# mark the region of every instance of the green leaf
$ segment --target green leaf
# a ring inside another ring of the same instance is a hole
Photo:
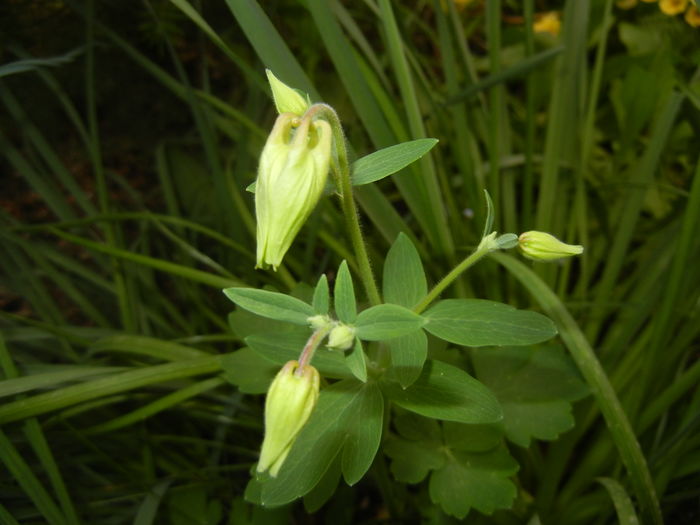
[[[444,440],[444,443],[453,449],[474,452],[485,452],[493,449],[502,441],[503,435],[503,430],[500,424],[492,424],[482,425],[466,424],[447,421],[442,424]]]
[[[309,492],[305,495],[303,501],[305,511],[310,514],[314,513],[322,507],[334,494],[341,477],[341,470],[339,457],[335,459],[332,463],[317,485]]]
[[[442,445],[442,429],[439,422],[434,419],[425,417],[410,411],[399,411],[398,415],[394,418],[393,423],[395,428],[402,437],[409,440],[427,442],[437,446]]]
[[[605,477],[600,477],[595,479],[604,486],[610,497],[613,501],[618,519],[618,523],[629,525],[639,525],[639,520],[637,516],[632,502],[628,494],[622,485],[616,479]]]
[[[307,424],[303,427],[277,477],[262,480],[261,503],[266,506],[277,506],[285,504],[310,492],[320,481],[336,457],[340,453],[343,474],[347,482],[352,484],[358,481],[370,466],[378,448],[381,436],[383,417],[383,401],[381,393],[374,383],[361,384],[354,380],[344,380],[336,383],[321,391],[318,403]]]
[[[239,525],[287,525],[292,519],[291,508],[285,507],[271,509],[265,508],[260,505],[259,496],[257,500],[253,499],[255,489],[260,487],[256,485],[257,481],[253,478],[247,485],[244,496],[235,497],[232,502],[230,512],[228,519],[222,522],[206,522],[209,523],[223,523]]]
[[[471,350],[477,377],[493,391],[501,404],[504,415],[503,423],[507,438],[520,446],[528,447],[532,438],[547,440],[555,439],[562,433],[574,427],[571,402],[587,395],[588,390],[573,362],[558,345],[534,348],[492,348]]]
[[[357,317],[356,325],[357,331],[357,335],[360,339],[374,341],[386,340],[409,334],[421,328],[426,321],[421,316],[404,307],[390,304],[381,304],[362,311]]]
[[[404,233],[400,233],[393,244],[387,255],[383,272],[383,290],[385,302],[399,305],[410,308],[419,302],[427,293],[427,283],[422,263],[418,252],[411,241]]]
[[[238,306],[258,315],[268,318],[307,326],[307,318],[314,315],[313,307],[302,301],[287,295],[271,291],[248,288],[228,288],[223,290],[226,296]]]
[[[272,380],[280,368],[274,364],[249,348],[245,347],[223,357],[222,362],[223,375],[225,379],[237,386],[241,392],[253,394],[261,394],[266,392]]]
[[[518,464],[508,453],[504,445],[491,451],[483,453],[474,453],[457,450],[452,450],[444,467],[434,472],[430,477],[429,490],[431,500],[442,507],[445,513],[463,519],[469,512],[472,507],[485,514],[491,514],[494,510],[510,508],[516,496],[516,486],[507,478],[518,470]]]
[[[353,485],[359,481],[370,468],[378,450],[382,434],[384,401],[383,397],[376,383],[368,383],[363,395],[359,400],[354,420],[347,421],[346,432],[346,437],[342,454],[341,461],[343,476],[348,485]]]
[[[432,418],[474,424],[499,422],[503,416],[497,399],[487,387],[462,370],[451,365],[428,359],[419,378],[409,388],[403,389],[398,383],[384,382],[382,386],[386,395],[399,406],[415,413]]]
[[[334,288],[334,301],[336,314],[339,320],[347,324],[353,324],[357,316],[356,301],[352,279],[345,259],[341,264],[338,271]]]
[[[396,480],[407,483],[419,483],[432,471],[429,486],[431,499],[442,507],[446,513],[463,518],[472,507],[488,514],[498,508],[506,508],[510,506],[515,495],[515,487],[507,478],[517,471],[518,465],[509,455],[502,441],[502,432],[498,425],[471,425],[449,422],[442,423],[442,433],[438,424],[414,414],[401,414],[394,421],[399,436],[389,436],[384,445],[384,450],[391,459],[390,469]]]
[[[384,452],[392,459],[390,469],[395,479],[400,482],[413,484],[421,482],[428,475],[431,470],[438,469],[444,466],[446,459],[445,455],[440,448],[440,443],[433,443],[421,441],[413,441],[391,437],[383,445]]]
[[[450,342],[471,347],[513,345],[528,345],[544,341],[556,335],[557,331],[553,321],[541,314],[530,311],[518,310],[506,304],[480,299],[447,299],[437,303],[423,314],[427,321],[425,329],[435,336]]]
[[[377,181],[395,173],[419,159],[437,144],[438,140],[433,138],[424,138],[398,144],[382,149],[359,159],[352,166],[352,185],[362,185]]]
[[[281,336],[273,332],[248,336],[244,341],[252,350],[265,359],[278,365],[282,365],[291,360],[297,360],[309,336],[308,330],[287,333]],[[333,378],[347,378],[351,375],[344,360],[344,356],[336,351],[331,351],[325,348],[319,348],[314,355],[312,363],[319,371],[322,376]]]
[[[484,194],[487,206],[487,214],[483,231],[482,238],[492,233],[494,218],[494,207],[493,202],[488,191],[484,189]]]
[[[344,353],[345,358],[345,362],[349,369],[356,378],[363,382],[367,382],[367,372],[365,355],[363,350],[361,341],[357,338],[355,338],[355,343],[352,349]]]
[[[428,342],[427,337],[424,331],[419,330],[407,335],[385,341],[390,351],[392,366],[390,370],[390,374],[391,379],[395,379],[404,388],[409,387],[420,375],[428,353]]]
[[[287,334],[301,334],[308,338],[310,331],[308,327],[304,327],[286,322],[267,319],[242,309],[238,308],[228,314],[228,323],[232,331],[242,343],[249,335],[273,333],[279,337],[283,337]]]
[[[324,273],[319,279],[314,291],[312,306],[316,313],[324,315],[328,314],[330,301],[329,294],[329,289],[327,279]]]

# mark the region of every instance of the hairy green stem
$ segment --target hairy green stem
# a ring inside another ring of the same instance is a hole
[[[303,374],[303,370],[305,366],[310,364],[314,354],[319,345],[330,331],[333,326],[329,323],[315,330],[307,341],[298,359],[299,365],[295,373],[300,378]]]
[[[653,481],[645,457],[626,414],[609,379],[582,331],[565,306],[545,282],[524,264],[505,254],[493,253],[492,257],[518,279],[528,290],[544,310],[555,322],[559,330],[561,337],[594,395],[605,420],[620,457],[628,472],[646,522],[661,525],[663,521]]]
[[[335,181],[341,195],[341,203],[347,227],[355,253],[361,279],[371,305],[377,305],[381,303],[381,298],[374,277],[359,221],[359,214],[354,200],[349,162],[345,145],[345,139],[340,121],[333,108],[325,104],[315,104],[306,112],[312,114],[317,113],[328,120],[332,127],[337,159],[337,173],[335,173]]]
[[[474,252],[473,252],[448,273],[441,281],[436,284],[422,300],[413,307],[414,312],[420,314],[450,285],[465,271],[472,266],[491,251],[491,247],[482,242]]]

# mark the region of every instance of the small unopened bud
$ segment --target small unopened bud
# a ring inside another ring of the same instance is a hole
[[[289,112],[299,116],[303,115],[310,105],[308,98],[306,99],[296,90],[288,86],[282,82],[268,69],[266,73],[272,92],[273,97],[277,110],[280,114]]]
[[[261,154],[255,196],[257,227],[257,267],[271,266],[276,270],[295,237],[317,204],[324,190],[330,165],[331,145],[331,129],[329,124],[322,120],[312,121],[310,115],[300,119],[292,113],[282,113],[278,118]]]
[[[330,332],[327,345],[331,349],[344,351],[349,349],[353,346],[355,338],[355,333],[356,331],[354,327],[339,322]]]
[[[275,477],[286,458],[297,436],[309,418],[316,404],[318,398],[320,385],[320,377],[318,372],[312,365],[305,365],[300,370],[298,361],[288,361],[277,375],[268,390],[265,406],[265,433],[259,461],[257,467],[258,472],[269,470],[270,476]]]
[[[323,329],[329,329],[331,324],[334,322],[326,315],[319,315],[321,314],[313,316],[307,318],[307,321],[312,329],[315,331]]]
[[[536,231],[530,231],[521,234],[518,239],[518,245],[522,253],[527,257],[534,260],[548,261],[581,254],[584,250],[583,246],[579,245],[572,245],[561,242],[555,237],[548,233]]]

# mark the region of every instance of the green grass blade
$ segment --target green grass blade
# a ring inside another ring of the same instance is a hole
[[[561,301],[544,282],[529,268],[512,257],[501,253],[492,253],[491,256],[519,280],[556,324],[562,339],[590,388],[607,423],[610,434],[629,475],[645,519],[650,523],[662,524],[663,520],[651,475],[643,453],[631,425],[607,376],[595,354],[578,325]]]
[[[128,413],[106,422],[86,429],[85,432],[89,434],[93,434],[109,432],[132,425],[179,404],[186,400],[213,389],[226,383],[226,379],[215,377],[188,386],[162,397],[155,401]]]
[[[575,166],[577,162],[576,154],[579,137],[581,100],[585,97],[586,59],[590,0],[568,0],[563,15],[564,22],[563,33],[565,51],[559,57],[556,69],[556,79],[552,89],[551,103],[549,107],[545,154],[536,212],[536,230],[551,232],[557,236],[563,233],[556,228],[554,211],[565,207],[562,202],[562,189],[558,179],[563,161],[568,161]]]
[[[626,199],[621,217],[616,222],[615,234],[605,257],[605,265],[602,277],[595,290],[595,302],[594,311],[603,308],[608,300],[612,289],[615,285],[626,258],[636,225],[640,215],[645,195],[644,191],[635,191]],[[684,96],[677,93],[670,97],[654,125],[651,140],[644,154],[635,168],[633,182],[641,184],[645,187],[651,182],[656,171],[664,145],[668,139],[677,116]],[[586,333],[589,339],[594,340],[601,327],[601,322],[591,322],[587,328]]]
[[[560,54],[564,51],[564,46],[557,46],[533,55],[504,70],[494,73],[482,79],[477,83],[452,95],[443,104],[450,105],[462,102],[472,97],[478,93],[522,76],[525,76],[532,71],[556,58]]]
[[[676,331],[675,326],[678,322],[677,309],[682,299],[683,285],[689,281],[686,269],[697,263],[693,257],[693,251],[697,244],[697,234],[699,230],[700,218],[700,157],[697,164],[686,209],[683,215],[681,232],[674,250],[673,260],[667,280],[664,284],[664,293],[660,304],[655,309],[653,334],[648,348],[653,350],[654,354],[646,356],[646,368],[642,378],[643,384],[653,384],[649,379],[657,368],[657,364],[668,358],[666,350],[668,341]],[[671,378],[667,374],[665,379],[672,382]]]
[[[224,41],[209,25],[193,7],[185,0],[169,0],[175,5],[203,31],[224,53],[234,63],[243,71],[250,80],[252,80],[262,88],[266,83],[259,81],[260,75],[255,74],[252,68],[229,47]]]
[[[116,335],[103,338],[99,340],[90,346],[90,354],[96,354],[107,352],[120,352],[152,357],[166,361],[176,361],[200,358],[208,355],[204,352],[184,345],[149,337],[133,335]]]
[[[596,480],[604,486],[615,506],[619,524],[630,525],[639,525],[639,521],[629,496],[622,485],[616,480],[612,478],[599,478]]]
[[[225,0],[228,6],[248,39],[265,66],[272,70],[278,78],[289,85],[308,93],[313,100],[321,100],[320,96],[293,54],[289,49],[285,42],[256,0]]]
[[[56,67],[64,65],[71,62],[85,50],[81,46],[62,55],[52,57],[42,58],[24,59],[0,65],[0,77],[27,72],[34,71],[37,69],[45,67]]]
[[[96,208],[87,197],[85,193],[73,176],[61,161],[55,151],[41,132],[31,120],[15,97],[9,89],[2,89],[0,95],[6,106],[22,130],[43,159],[51,174],[69,191],[70,195],[82,209],[86,213],[96,213]],[[63,213],[63,218],[69,218],[73,216],[72,212],[67,214]],[[66,200],[62,195],[58,197]]]
[[[0,429],[0,459],[5,465],[7,469],[19,485],[34,503],[48,524],[53,525],[68,525],[66,518],[41,483],[34,474],[31,468],[24,460],[16,448],[3,431]]]
[[[136,516],[133,522],[133,525],[151,525],[156,522],[156,519],[159,507],[165,495],[173,480],[167,479],[157,483],[147,494],[140,506]]]
[[[48,477],[65,516],[67,523],[79,525],[81,521],[78,517],[76,510],[67,489],[62,475],[60,471],[44,434],[36,419],[32,418],[25,422],[24,429],[25,434],[41,463]]]
[[[59,219],[66,220],[74,218],[75,214],[68,204],[57,186],[48,174],[40,170],[31,163],[9,142],[4,133],[0,129],[0,149],[11,166],[29,183],[30,187],[40,195],[48,207]],[[4,88],[0,88],[0,93],[5,93]],[[5,94],[4,99],[9,95]]]
[[[0,523],[7,525],[21,525],[9,512],[0,502]]]
[[[135,370],[114,374],[107,377],[68,387],[5,404],[0,407],[0,424],[3,424],[50,412],[102,397],[139,388],[177,379],[216,372],[221,368],[221,356],[210,356],[195,359],[183,360],[166,364],[150,366]]]
[[[406,195],[407,199],[416,201],[413,209],[431,241],[440,252],[450,256],[454,251],[453,241],[447,226],[446,214],[434,164],[429,155],[419,161],[420,169],[409,174],[403,174],[404,179],[410,177],[412,195]],[[381,14],[380,18],[386,34],[389,54],[406,111],[412,138],[423,138],[427,137],[413,82],[406,59],[404,47],[390,1],[380,0],[379,5]]]
[[[48,247],[38,243],[31,243],[17,236],[11,235],[10,241],[16,243],[23,249],[34,264],[33,271],[40,275],[54,287],[60,289],[64,295],[68,298],[93,322],[99,326],[104,327],[110,325],[104,314],[93,305],[93,299],[76,286],[73,281],[60,269],[55,267],[48,259],[52,254],[57,253],[53,247]],[[0,238],[4,237],[0,233]]]
[[[0,397],[4,397],[38,389],[47,389],[66,382],[90,378],[95,376],[114,373],[124,370],[124,367],[98,367],[63,365],[54,365],[59,370],[51,372],[31,374],[5,380],[0,383]]]
[[[105,170],[103,161],[97,113],[96,75],[95,44],[95,0],[89,0],[87,4],[87,12],[85,18],[86,50],[85,79],[85,98],[87,118],[88,141],[87,148],[94,175],[98,205],[101,213],[108,213],[110,209],[110,201]],[[132,286],[117,259],[111,258],[110,262],[121,322],[125,329],[132,331],[136,330],[135,310],[135,302],[131,292]],[[103,227],[107,245],[118,249],[120,233],[113,225],[108,223]]]
[[[447,126],[454,127],[452,142],[461,146],[453,149],[454,160],[457,164],[464,186],[464,192],[460,192],[457,197],[459,204],[458,208],[463,209],[481,201],[484,189],[483,179],[477,166],[481,164],[472,152],[479,150],[468,122],[469,114],[469,106],[465,103],[460,102],[449,108],[445,108],[446,114],[441,122]],[[434,3],[437,20],[443,70],[445,77],[445,85],[448,94],[457,92],[460,79],[460,69],[462,65],[458,60],[454,50],[454,39],[447,16],[435,1]],[[463,217],[460,213],[458,218],[453,218],[457,223],[458,227],[453,227],[453,235],[456,246],[464,243],[468,237],[467,229],[463,227]],[[454,185],[443,191],[443,195],[450,195],[454,190]],[[454,5],[450,5],[450,12],[454,9]],[[451,12],[450,17],[458,15]],[[448,171],[442,166],[442,172]]]
[[[61,238],[90,249],[145,266],[152,268],[196,282],[219,288],[224,288],[234,286],[246,286],[246,284],[236,278],[223,277],[178,264],[148,256],[134,253],[106,244],[99,243],[70,234],[66,233],[54,228],[50,228],[51,233]]]

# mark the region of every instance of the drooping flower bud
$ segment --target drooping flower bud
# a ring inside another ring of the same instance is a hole
[[[332,142],[330,125],[324,120],[312,121],[308,115],[300,119],[292,113],[282,113],[277,120],[261,154],[255,196],[257,227],[257,268],[271,266],[276,270],[295,237],[317,204],[325,187],[329,168]]]
[[[282,82],[268,69],[266,73],[272,92],[273,97],[277,110],[280,114],[289,112],[299,116],[303,115],[310,106],[310,100],[306,99],[296,90],[288,86]]]
[[[265,406],[265,434],[257,467],[258,472],[269,470],[270,476],[275,477],[290,451],[295,440],[302,428],[309,418],[316,404],[318,398],[320,385],[320,377],[318,372],[312,365],[306,365],[296,374],[300,364],[296,361],[289,361],[283,367],[273,381],[268,389]]]
[[[331,349],[344,351],[349,349],[353,346],[355,339],[355,335],[356,329],[352,326],[347,325],[339,322],[330,332],[327,345]]]
[[[555,237],[548,233],[537,231],[528,231],[520,235],[518,239],[518,245],[523,255],[534,260],[548,261],[581,254],[584,250],[583,246],[579,245],[572,245],[561,242]]]

